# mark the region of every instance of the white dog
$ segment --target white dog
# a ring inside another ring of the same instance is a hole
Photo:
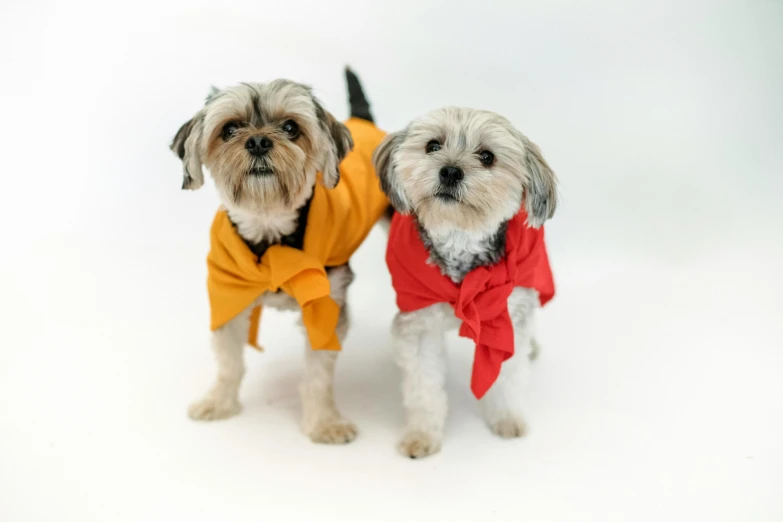
[[[472,389],[481,402],[486,420],[493,432],[504,438],[523,436],[526,428],[517,400],[522,378],[535,352],[534,317],[537,308],[553,296],[554,288],[543,239],[542,225],[556,210],[556,178],[537,147],[498,114],[462,108],[444,108],[412,122],[405,130],[387,136],[373,157],[383,187],[396,211],[391,227],[387,258],[400,312],[392,326],[397,360],[403,371],[403,397],[408,421],[400,446],[403,454],[416,459],[440,450],[447,410],[444,330],[462,323],[460,334],[476,341]]]

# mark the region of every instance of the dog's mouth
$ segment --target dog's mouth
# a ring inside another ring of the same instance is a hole
[[[259,158],[252,162],[248,171],[249,176],[254,176],[261,177],[270,176],[274,174],[274,172],[266,158]]]
[[[254,166],[249,169],[249,174],[253,176],[269,176],[273,175],[273,170],[265,165],[261,165],[259,166]]]
[[[436,200],[449,203],[459,203],[460,201],[458,197],[453,194],[446,192],[441,192],[436,193],[434,197]]]

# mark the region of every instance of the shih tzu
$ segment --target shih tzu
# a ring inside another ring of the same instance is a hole
[[[216,381],[206,396],[189,407],[189,415],[196,420],[213,420],[232,416],[240,411],[238,391],[244,372],[243,351],[245,342],[255,347],[261,305],[300,311],[308,340],[303,381],[300,390],[303,407],[303,429],[314,442],[345,443],[355,439],[356,427],[340,415],[333,398],[333,377],[337,355],[348,326],[346,290],[354,278],[347,261],[388,206],[388,200],[379,187],[370,156],[385,135],[373,123],[368,104],[356,76],[346,68],[352,118],[344,124],[337,121],[314,96],[310,88],[285,79],[263,84],[244,84],[210,93],[204,107],[179,129],[170,147],[184,163],[183,189],[195,190],[204,183],[203,166],[211,172],[222,205],[213,221],[208,262],[208,287],[211,314],[212,346],[218,366]]]
[[[523,436],[526,428],[517,400],[521,380],[535,352],[534,317],[536,310],[554,296],[554,286],[544,243],[542,224],[554,214],[556,203],[556,178],[537,146],[502,117],[491,112],[451,107],[437,110],[409,124],[405,130],[388,135],[373,156],[382,187],[396,211],[390,228],[387,260],[400,311],[392,326],[396,357],[403,373],[403,394],[407,423],[399,448],[409,458],[425,457],[440,450],[447,410],[447,398],[444,385],[446,367],[444,329],[459,325],[459,333],[476,343],[471,388],[481,404],[488,425],[495,434],[505,438]]]

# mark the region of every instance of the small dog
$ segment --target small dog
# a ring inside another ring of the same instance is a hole
[[[447,410],[444,330],[461,322],[460,334],[477,342],[471,389],[480,400],[487,423],[494,433],[505,438],[522,436],[527,428],[515,400],[522,375],[537,351],[533,333],[535,311],[555,294],[543,237],[542,223],[553,215],[556,205],[556,176],[544,160],[538,147],[499,115],[490,112],[451,107],[438,110],[412,122],[405,130],[388,135],[373,156],[382,187],[396,211],[391,225],[387,258],[400,309],[392,328],[397,361],[403,372],[403,394],[407,423],[399,448],[404,455],[418,459],[440,450]]]
[[[227,418],[239,412],[238,390],[244,373],[243,346],[246,341],[255,347],[261,304],[287,310],[300,310],[308,338],[305,373],[300,390],[303,406],[303,429],[315,443],[346,443],[356,438],[356,427],[340,415],[333,398],[333,377],[338,350],[348,328],[346,290],[354,278],[347,261],[390,204],[378,185],[370,155],[385,135],[375,125],[357,77],[346,68],[352,118],[345,124],[338,122],[313,95],[309,87],[283,79],[264,84],[244,84],[210,93],[204,107],[178,130],[171,146],[185,165],[182,189],[198,189],[204,182],[202,164],[210,170],[223,206],[212,225],[208,283],[213,334],[212,343],[218,366],[216,382],[204,398],[189,407],[189,416],[200,421]]]

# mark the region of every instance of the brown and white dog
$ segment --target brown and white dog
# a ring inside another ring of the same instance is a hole
[[[340,179],[340,162],[354,147],[349,129],[324,109],[309,87],[292,81],[280,79],[267,83],[246,83],[222,90],[213,90],[202,109],[179,129],[170,147],[183,162],[183,189],[194,190],[204,183],[203,166],[210,171],[223,207],[236,231],[259,261],[267,250],[279,244],[301,250],[310,201],[323,191],[315,185],[320,182],[328,189],[334,188]],[[252,309],[261,304],[282,309],[300,309],[296,301],[284,291],[267,291],[237,316],[213,331],[212,346],[217,362],[217,376],[210,392],[189,407],[189,416],[197,420],[215,420],[229,417],[239,412],[238,390],[245,371],[243,354]],[[356,426],[341,416],[333,399],[333,377],[338,351],[312,349],[305,350],[305,375],[300,389],[303,406],[303,429],[314,442],[345,443],[356,438]],[[346,291],[354,276],[347,264],[326,268],[331,298],[341,309],[334,332],[341,341],[347,330]],[[358,80],[350,70],[346,70],[352,117],[371,122],[372,116]],[[387,201],[380,192],[368,158],[368,175],[380,198]]]

